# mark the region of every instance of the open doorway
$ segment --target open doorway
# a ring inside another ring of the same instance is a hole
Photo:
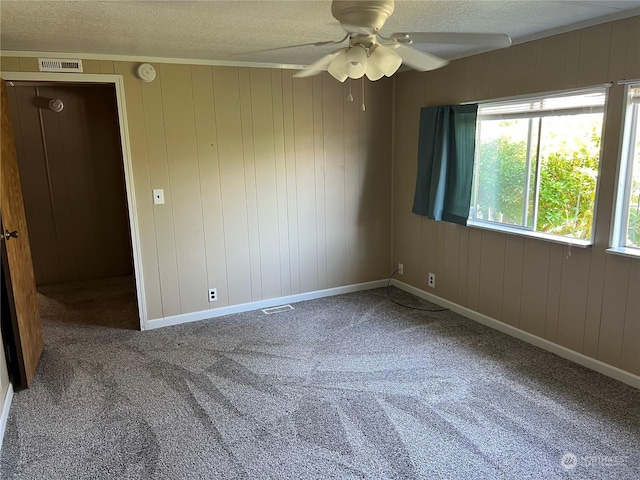
[[[137,297],[126,183],[115,85],[108,83],[85,83],[13,81],[8,89],[10,110],[30,241],[41,319],[119,328],[139,329],[141,325]]]

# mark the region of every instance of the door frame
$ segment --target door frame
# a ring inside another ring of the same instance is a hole
[[[123,164],[129,221],[132,253],[140,326],[141,331],[145,329],[147,319],[141,246],[137,215],[133,168],[131,154],[125,97],[124,80],[122,75],[112,74],[57,73],[41,72],[24,72],[2,71],[0,77],[6,81],[41,81],[67,83],[97,83],[114,85],[115,89]]]

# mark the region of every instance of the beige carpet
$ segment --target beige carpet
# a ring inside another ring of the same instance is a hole
[[[296,309],[271,316],[256,311],[144,332],[96,326],[76,317],[80,311],[96,322],[98,305],[102,305],[108,318],[118,317],[112,303],[89,289],[83,294],[56,294],[44,321],[45,350],[31,388],[14,395],[0,460],[1,479],[275,479],[539,479],[596,479],[637,480],[640,476],[640,391],[471,321],[452,312],[425,313],[400,307],[387,300],[384,288],[294,304]],[[404,303],[429,308],[434,306],[393,288],[394,295]],[[58,308],[66,302],[71,305],[72,321],[61,316]]]

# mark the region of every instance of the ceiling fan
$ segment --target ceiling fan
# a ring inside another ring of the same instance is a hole
[[[327,41],[276,48],[271,50],[301,46],[320,46],[348,42],[348,46],[340,48],[328,54],[296,73],[294,77],[306,77],[318,74],[325,70],[342,83],[348,78],[357,79],[365,76],[372,81],[393,75],[402,64],[419,71],[433,70],[445,66],[449,61],[444,59],[408,46],[413,43],[426,44],[441,44],[476,45],[487,48],[494,49],[509,47],[511,43],[510,37],[504,34],[482,33],[410,32],[399,32],[384,36],[379,31],[394,10],[394,0],[332,0],[331,13],[340,23],[346,34],[340,41]]]

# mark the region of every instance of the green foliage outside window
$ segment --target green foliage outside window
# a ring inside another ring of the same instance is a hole
[[[542,159],[539,214],[538,221],[538,230],[559,235],[570,235],[575,238],[585,239],[591,236],[598,169],[600,146],[600,137],[594,131],[589,142],[582,143],[577,149],[562,149],[551,153]]]
[[[631,190],[630,194],[629,213],[627,237],[627,245],[636,247],[640,247],[640,139],[635,148],[636,156],[635,165],[632,178]]]
[[[569,146],[559,141],[543,141],[540,158],[540,179],[538,217],[534,230],[581,239],[589,238],[592,230],[593,214],[599,159],[600,139],[598,127],[594,126],[591,136]],[[478,217],[509,224],[533,228],[533,210],[535,175],[535,156],[532,161],[528,218],[523,219],[526,183],[526,163],[527,145],[525,140],[519,141],[507,136],[501,136],[481,145],[478,183],[477,208]],[[640,219],[637,213],[631,221],[638,223]]]
[[[631,199],[634,201],[634,205],[638,205],[638,207],[630,210],[629,222],[628,237],[628,244],[631,246],[640,247],[640,195],[635,196],[637,197]]]
[[[482,218],[494,220],[513,225],[521,225],[525,193],[526,141],[518,142],[506,137],[500,137],[482,145],[479,161],[479,167],[481,174],[478,179],[478,204],[479,213]]]

